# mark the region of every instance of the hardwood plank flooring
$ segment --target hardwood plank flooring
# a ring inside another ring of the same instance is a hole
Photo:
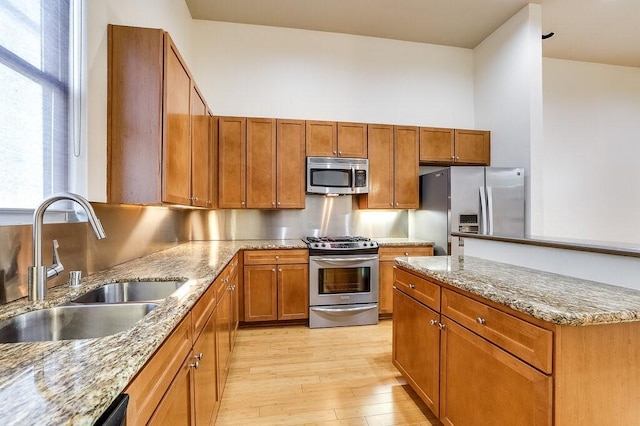
[[[218,425],[364,425],[368,426],[397,425],[442,425],[415,394],[391,363],[392,320],[384,320],[377,325],[369,326],[311,329],[305,326],[289,326],[239,329],[227,381],[216,423]]]

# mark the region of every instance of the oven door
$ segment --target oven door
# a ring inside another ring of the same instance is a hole
[[[310,274],[309,278],[310,286],[310,306],[318,306],[369,303],[378,303],[379,255],[351,255],[329,254],[321,256],[310,256]]]

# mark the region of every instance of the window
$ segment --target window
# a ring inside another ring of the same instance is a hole
[[[69,159],[77,148],[71,136],[75,134],[74,91],[73,77],[76,67],[76,44],[74,40],[74,0],[1,0],[0,5],[0,209],[14,214],[22,209],[32,210],[44,198],[56,192],[69,190]]]

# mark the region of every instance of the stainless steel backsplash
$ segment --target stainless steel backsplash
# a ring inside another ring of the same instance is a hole
[[[107,239],[96,240],[87,223],[47,224],[43,227],[43,259],[46,264],[52,264],[51,241],[56,238],[60,244],[59,253],[66,270],[59,276],[49,281],[48,286],[53,287],[67,282],[69,270],[81,270],[85,275],[192,240],[283,239],[296,239],[308,235],[362,235],[375,238],[408,236],[408,212],[404,210],[375,211],[358,209],[352,196],[330,197],[307,195],[305,210],[191,210],[165,207],[92,204],[107,234]],[[32,264],[32,246],[31,225],[0,226],[0,304],[26,296],[27,268]]]

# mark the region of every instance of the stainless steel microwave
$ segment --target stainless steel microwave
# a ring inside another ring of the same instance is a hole
[[[307,171],[306,175],[307,187],[306,193],[325,194],[361,194],[368,193],[369,182],[369,164],[368,159],[354,158],[314,157],[307,157]]]

